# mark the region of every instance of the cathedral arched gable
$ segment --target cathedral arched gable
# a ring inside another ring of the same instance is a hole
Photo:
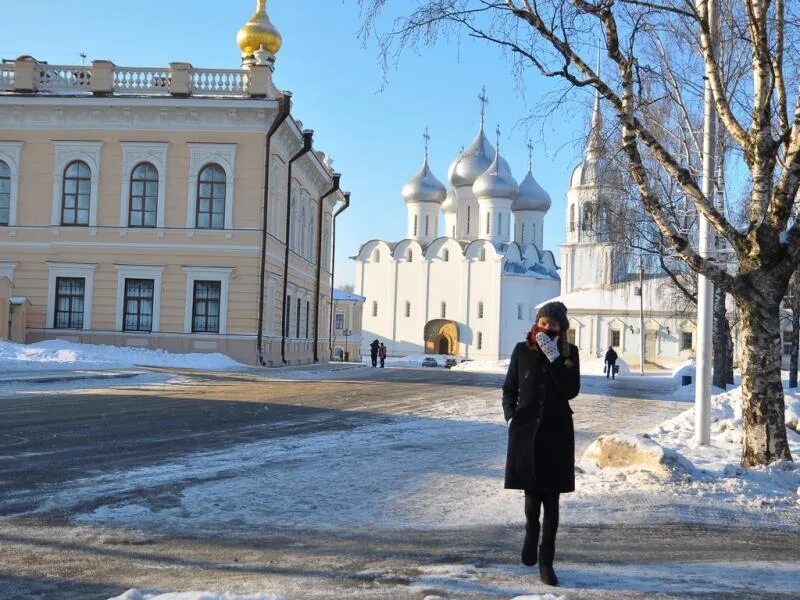
[[[482,239],[476,239],[469,243],[464,250],[464,254],[467,259],[479,259],[481,255],[481,251],[484,250],[484,258],[497,257],[498,253],[496,247],[490,241]]]
[[[506,261],[521,262],[523,255],[522,251],[519,245],[515,242],[510,242],[506,247],[504,255]]]
[[[541,252],[537,246],[533,243],[531,243],[526,246],[523,256],[526,262],[535,263],[541,262]]]
[[[424,252],[421,244],[417,240],[409,239],[405,239],[396,243],[393,248],[392,257],[396,260],[401,261],[405,261],[408,250],[411,250],[413,258],[417,258],[422,257]]]
[[[445,250],[449,252],[449,261],[459,257],[463,258],[464,253],[460,244],[453,239],[448,237],[440,237],[435,239],[425,248],[424,253],[425,258],[429,260],[440,259],[443,257]]]
[[[391,257],[392,250],[392,246],[388,243],[382,240],[373,239],[362,244],[358,252],[354,258],[356,260],[365,262],[369,260],[375,250],[377,249],[387,258]]]
[[[557,267],[553,253],[549,250],[544,250],[541,254],[540,262],[553,269],[557,269]]]

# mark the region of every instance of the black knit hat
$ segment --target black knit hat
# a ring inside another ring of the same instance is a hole
[[[546,317],[557,321],[562,332],[566,332],[569,328],[569,321],[567,315],[567,308],[563,303],[556,301],[543,304],[539,309],[536,316],[536,321],[543,317]]]

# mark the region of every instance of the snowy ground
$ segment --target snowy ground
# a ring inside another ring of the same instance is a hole
[[[425,402],[402,414],[386,414],[381,419],[349,429],[270,438],[120,472],[96,474],[62,485],[32,510],[32,514],[48,514],[54,510],[77,510],[75,524],[150,531],[247,532],[272,528],[282,529],[414,531],[521,525],[520,494],[501,489],[505,452],[505,430],[496,387],[488,386],[457,402]],[[744,471],[738,467],[741,444],[741,397],[739,387],[713,396],[711,445],[695,445],[692,408],[643,432],[606,430],[642,454],[667,453],[671,458],[665,472],[658,472],[641,460],[621,467],[599,468],[590,452],[581,459],[575,493],[563,497],[562,522],[569,525],[691,523],[729,527],[754,525],[800,533],[800,469],[795,462]],[[769,588],[781,593],[800,592],[800,573],[795,562],[707,563],[562,565],[558,572],[571,588],[552,595],[521,595],[509,592],[505,597],[550,600],[575,598],[575,590],[602,588],[616,598],[614,590],[700,593],[743,590],[760,578],[769,578]],[[0,345],[0,368],[31,369],[48,361],[63,367],[118,368],[144,364],[199,367],[197,355],[177,357],[165,353],[45,342],[32,346]],[[499,597],[515,587],[487,585],[486,578],[522,577],[522,566],[454,564],[421,565],[411,586],[421,592],[432,587]],[[587,377],[582,393],[590,396],[613,395],[616,384],[634,386],[657,380],[669,400],[689,400],[694,386],[678,389],[679,378],[692,370],[687,364],[666,377],[624,375],[616,382]],[[197,592],[182,595],[130,590],[118,600],[278,600],[281,589],[259,595],[243,596]],[[453,369],[486,375],[497,385],[508,364],[471,361]],[[800,413],[800,393],[786,391],[787,421],[796,428]],[[180,482],[178,496],[167,503],[154,503],[148,492],[169,488]],[[241,366],[221,357],[201,355],[205,365],[236,370]],[[788,431],[793,456],[800,459],[800,434]],[[416,366],[417,356],[387,361],[389,366]],[[320,379],[320,373],[299,370],[289,378]],[[580,396],[573,402],[577,424],[586,405]],[[583,373],[602,374],[602,365],[589,363]],[[383,376],[371,369],[355,368],[354,375]],[[580,441],[578,459],[592,440]],[[590,406],[607,404],[605,396]]]

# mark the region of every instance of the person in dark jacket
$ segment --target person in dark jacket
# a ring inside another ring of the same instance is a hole
[[[561,302],[551,302],[542,306],[537,314],[536,321],[525,341],[517,344],[512,353],[503,389],[502,403],[509,434],[504,488],[525,490],[526,533],[521,555],[522,562],[529,567],[539,563],[540,578],[546,585],[557,585],[558,580],[553,569],[556,532],[558,527],[560,494],[575,491],[574,462],[575,447],[572,411],[568,401],[578,395],[580,388],[580,366],[577,346],[568,343],[566,336],[569,326],[566,307]],[[539,519],[542,506],[544,511],[541,527]]]
[[[377,339],[370,343],[370,351],[371,363],[372,367],[376,367],[377,365],[378,352],[380,343]]]
[[[611,345],[609,347],[605,355],[605,363],[606,367],[605,370],[607,379],[611,374],[612,380],[615,379],[616,367],[616,362],[619,357]]]

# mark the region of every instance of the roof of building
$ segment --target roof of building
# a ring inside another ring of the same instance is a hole
[[[363,302],[367,299],[363,296],[359,295],[339,289],[333,289],[333,299],[341,301],[350,301]]]

